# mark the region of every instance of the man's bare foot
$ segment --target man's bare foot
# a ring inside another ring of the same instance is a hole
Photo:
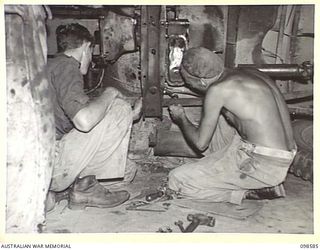
[[[141,97],[135,101],[133,109],[133,121],[138,121],[140,118],[142,114],[142,97]]]

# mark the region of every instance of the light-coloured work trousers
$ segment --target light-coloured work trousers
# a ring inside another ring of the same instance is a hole
[[[101,179],[120,178],[124,177],[126,165],[129,140],[131,131],[132,121],[132,110],[129,104],[123,100],[119,99],[115,99],[103,120],[93,128],[90,132],[86,133],[81,132],[76,129],[72,129],[69,133],[64,135],[61,140],[56,142],[56,152],[54,168],[50,190],[55,191],[61,191],[69,187],[74,181],[76,177],[83,177],[89,175],[95,175],[97,179]]]
[[[205,153],[206,156],[195,162],[183,165],[173,170],[169,174],[169,188],[180,193],[182,197],[187,198],[205,200],[215,202],[228,202],[240,205],[246,191],[250,189],[257,189],[275,186],[283,182],[297,150],[287,151],[262,147],[243,140],[241,138],[235,129],[229,125],[221,115],[209,149]]]

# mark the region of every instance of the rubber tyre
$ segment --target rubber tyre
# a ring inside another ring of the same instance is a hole
[[[298,149],[296,156],[289,170],[289,172],[293,174],[298,177],[302,178],[304,180],[313,182],[313,120],[297,120],[292,123],[295,141],[296,141]]]

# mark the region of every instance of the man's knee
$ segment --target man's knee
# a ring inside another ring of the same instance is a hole
[[[132,113],[132,109],[129,103],[126,101],[122,99],[117,98],[117,100],[116,98],[112,105],[112,108],[114,108],[118,110],[119,110],[119,109],[123,111],[123,113],[127,114]]]
[[[116,98],[118,99],[115,99],[110,108],[107,112],[103,120],[104,121],[103,123],[107,125],[105,126],[111,126],[107,124],[111,123],[119,128],[125,126],[123,127],[127,127],[131,126],[132,122],[132,109],[129,103],[124,100],[120,99]]]
[[[174,169],[169,172],[168,179],[168,186],[170,189],[178,191],[180,184],[182,181],[183,177],[183,173],[180,168],[179,166],[178,168]]]
[[[269,182],[267,183],[271,186],[277,186],[284,182],[286,177],[286,174],[278,174],[280,175],[275,175],[270,178],[269,177]]]
[[[66,176],[59,175],[61,176],[56,176],[52,177],[51,182],[49,189],[50,191],[59,192],[63,191],[69,187],[74,181],[76,177]]]

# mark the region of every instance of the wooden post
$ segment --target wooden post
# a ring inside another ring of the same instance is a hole
[[[6,5],[5,10],[6,52],[7,94],[7,161],[6,196],[6,232],[11,233],[27,233],[38,232],[39,225],[43,223],[45,219],[44,205],[51,178],[54,156],[55,130],[52,102],[50,98],[49,87],[46,75],[45,68],[47,53],[45,21],[46,13],[42,6],[22,5]]]

